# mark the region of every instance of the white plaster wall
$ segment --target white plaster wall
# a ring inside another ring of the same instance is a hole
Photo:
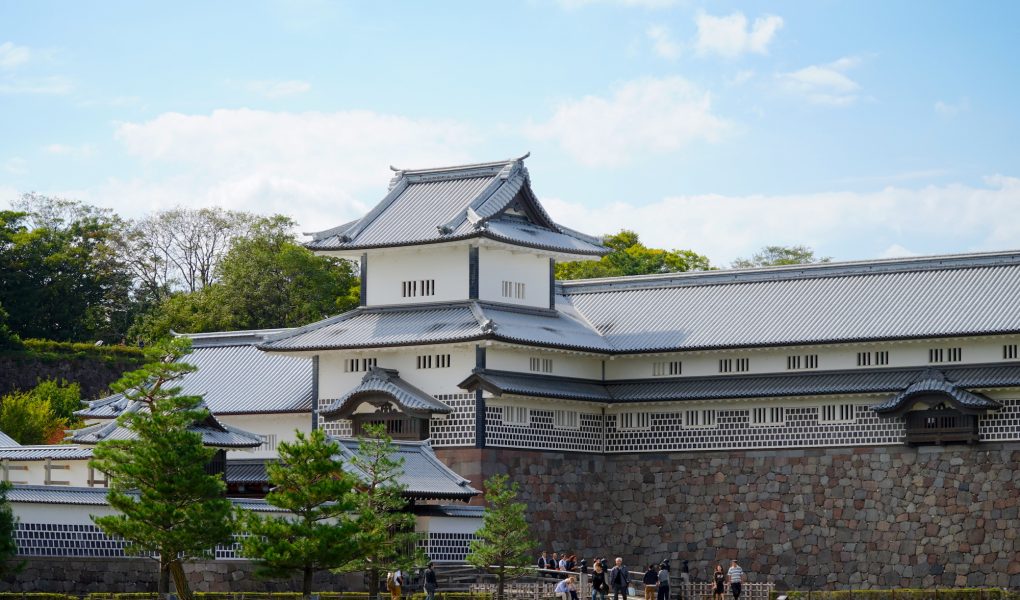
[[[56,485],[53,487],[88,487],[88,459],[79,460],[53,460],[52,465],[57,466],[69,466],[67,470],[60,470],[54,469],[51,474],[51,478],[56,481],[65,481],[69,484]],[[12,468],[9,473],[9,479],[13,482],[23,482],[27,485],[46,485],[45,480],[45,460],[33,460],[31,461],[10,461],[10,467],[27,467],[27,470],[16,470]],[[97,472],[97,476],[102,476]]]
[[[474,346],[437,345],[386,350],[381,351],[330,353],[320,355],[319,372],[319,392],[320,402],[338,398],[360,383],[364,376],[364,372],[344,373],[345,360],[351,358],[376,358],[377,366],[397,370],[402,379],[430,394],[448,394],[464,392],[456,386],[469,375],[475,364]],[[433,354],[433,365],[437,354],[450,354],[450,368],[417,369],[417,355]]]
[[[682,360],[682,376],[723,376],[719,371],[719,359],[750,358],[750,369],[747,373],[770,373],[811,371],[806,369],[787,371],[787,355],[798,355],[802,357],[811,354],[818,354],[818,368],[813,370],[837,370],[866,368],[857,366],[857,352],[872,352],[872,363],[870,368],[931,366],[950,369],[953,365],[1003,362],[1003,344],[1019,342],[1016,336],[996,336],[982,339],[928,340],[851,345],[759,349],[625,356],[606,359],[606,380],[642,378],[653,379],[653,363]],[[962,362],[933,364],[928,362],[930,348],[947,348],[958,347],[964,349]],[[887,365],[875,365],[874,352],[888,351],[890,360]],[[741,375],[733,371],[732,375]]]
[[[525,250],[511,251],[483,246],[479,249],[479,299],[483,300],[545,308],[549,308],[549,257]],[[520,282],[525,284],[525,299],[505,298],[502,293],[502,281]]]
[[[58,504],[26,503],[11,501],[11,506],[14,513],[20,520],[22,524],[32,523],[51,524],[55,523],[81,525],[94,525],[91,515],[105,516],[118,513],[108,506],[93,506],[69,504]]]
[[[292,414],[236,415],[218,415],[217,418],[223,423],[260,435],[277,435],[277,444],[283,441],[292,442],[296,439],[295,430],[299,430],[307,434],[311,429],[311,413],[296,413]],[[268,450],[260,447],[252,450],[231,450],[227,452],[227,459],[240,459],[273,458],[278,456],[278,452],[274,450]]]
[[[469,252],[467,245],[449,246],[426,245],[404,250],[389,250],[368,253],[367,288],[367,305],[411,304],[463,300],[468,299],[468,282],[469,278],[468,261]],[[403,297],[401,283],[405,281],[431,279],[435,280],[435,295],[427,296]]]
[[[421,532],[453,533],[472,534],[476,532],[482,525],[482,518],[424,516],[416,516],[416,531]]]
[[[531,373],[529,360],[533,357],[552,359],[554,376],[600,379],[602,361],[601,357],[592,357],[556,352],[545,352],[537,349],[533,350],[521,348],[501,348],[489,347],[486,352],[486,369]],[[549,375],[549,373],[539,373]]]

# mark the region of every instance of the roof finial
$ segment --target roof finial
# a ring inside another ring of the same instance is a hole
[[[530,157],[530,151],[529,151],[524,154],[525,155],[518,157],[520,158],[515,159],[517,162],[522,161]]]

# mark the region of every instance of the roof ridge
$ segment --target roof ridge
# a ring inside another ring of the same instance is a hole
[[[866,260],[774,266],[751,269],[737,269],[672,273],[558,281],[556,286],[566,295],[628,290],[741,284],[774,281],[788,281],[806,279],[822,279],[853,276],[935,271],[943,271],[1015,265],[1020,265],[1020,250],[980,253],[970,253],[889,259],[870,259]]]
[[[430,173],[451,172],[465,170],[482,169],[487,168],[502,167],[512,163],[522,161],[530,156],[530,151],[522,156],[500,160],[492,161],[443,166],[439,167],[430,167],[414,169],[404,169],[390,166],[390,169],[396,173],[404,175],[413,175]]]

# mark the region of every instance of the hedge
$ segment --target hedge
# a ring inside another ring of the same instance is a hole
[[[769,600],[776,600],[779,596],[784,595],[790,600],[934,600],[937,596],[938,600],[1020,600],[1020,592],[1013,592],[998,588],[947,588],[933,589],[878,589],[856,590],[786,591],[771,591]]]
[[[97,346],[91,343],[62,342],[42,339],[27,339],[22,342],[23,352],[35,357],[46,358],[65,358],[69,356],[78,358],[93,357],[116,361],[133,360],[139,361],[144,359],[144,353],[142,349],[133,346],[121,345],[107,345]]]

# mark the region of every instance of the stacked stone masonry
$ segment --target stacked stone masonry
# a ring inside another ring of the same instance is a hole
[[[501,450],[439,450],[440,456],[457,471],[477,480],[502,471],[520,483],[534,533],[542,548],[585,556],[623,556],[630,565],[641,565],[671,557],[675,564],[688,559],[693,578],[705,580],[715,565],[738,557],[754,581],[773,581],[781,588],[873,588],[933,586],[997,586],[1020,589],[1020,443],[986,443],[974,446],[924,447],[889,446],[879,447],[612,455]]]

